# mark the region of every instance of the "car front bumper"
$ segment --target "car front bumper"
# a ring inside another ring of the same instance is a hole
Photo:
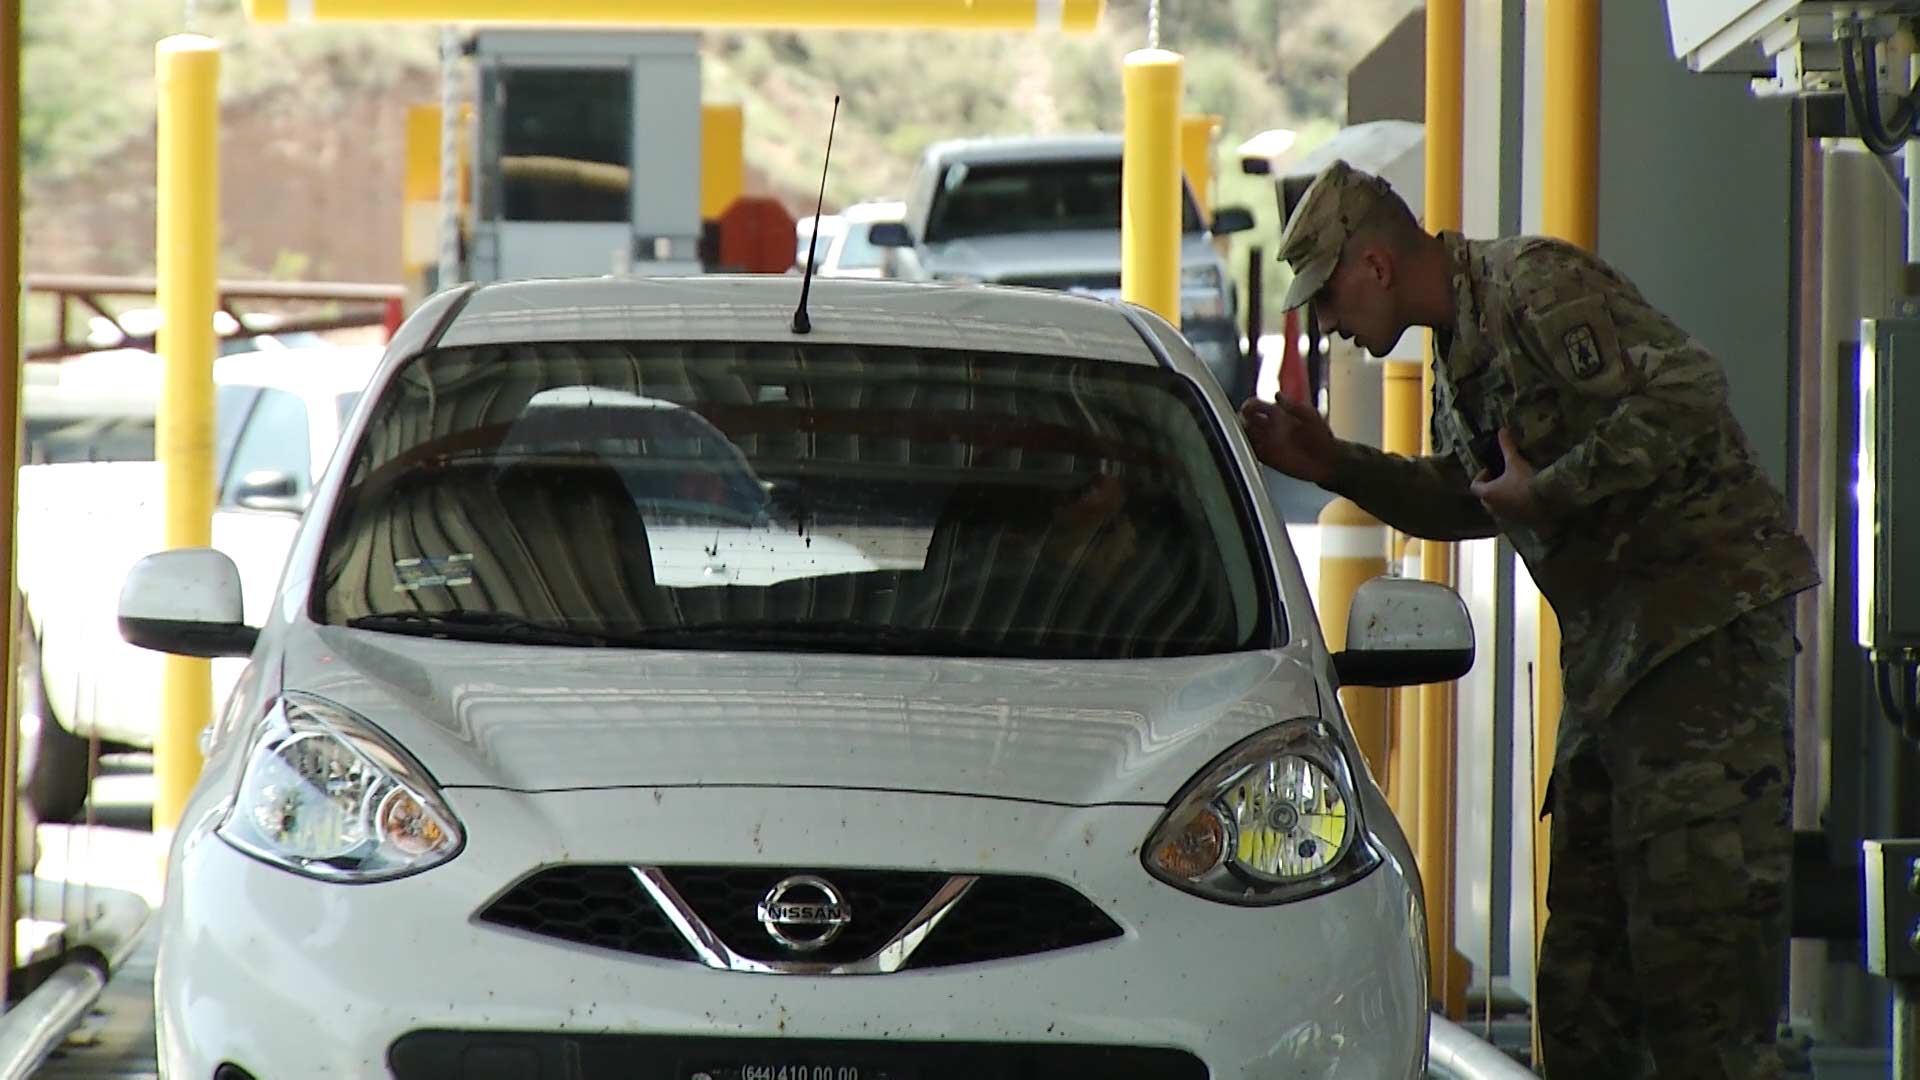
[[[1244,909],[1195,898],[1150,878],[1137,851],[1161,810],[1148,806],[1062,807],[952,796],[836,790],[621,789],[539,794],[460,788],[446,794],[467,832],[466,846],[450,863],[399,881],[345,887],[312,881],[253,860],[211,834],[212,816],[183,831],[174,850],[156,984],[164,1075],[205,1080],[224,1062],[261,1076],[367,1076],[413,1061],[403,1080],[470,1052],[509,1062],[572,1061],[554,1076],[693,1077],[711,1063],[865,1064],[864,1080],[903,1060],[915,1080],[1064,1054],[1052,1075],[1085,1074],[1086,1054],[1169,1051],[1205,1065],[1201,1074],[1114,1067],[1111,1075],[1205,1075],[1217,1078],[1408,1078],[1423,1072],[1428,1031],[1425,962],[1411,876],[1392,860],[1335,893],[1276,907]],[[476,914],[536,868],[572,863],[875,867],[1042,876],[1072,885],[1122,927],[1119,938],[1012,959],[882,975],[811,976],[740,973],[575,944],[482,922]]]

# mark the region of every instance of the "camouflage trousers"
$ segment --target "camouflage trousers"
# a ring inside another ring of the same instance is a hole
[[[1785,601],[1744,617],[1664,661],[1631,690],[1586,746],[1558,768],[1550,784],[1551,864],[1536,997],[1545,1074],[1549,1079],[1774,1080],[1782,1069],[1774,1044],[1784,988],[1788,932],[1786,902],[1791,853],[1790,673],[1794,647]]]

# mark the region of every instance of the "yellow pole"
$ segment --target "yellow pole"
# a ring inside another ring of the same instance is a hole
[[[718,28],[1020,30],[1091,32],[1098,26],[1107,0],[547,0],[538,4],[524,0],[244,0],[248,18],[258,23],[349,21],[435,23],[516,23]]]
[[[1392,765],[1388,769],[1390,799],[1398,818],[1407,824],[1418,854],[1418,800],[1421,783],[1419,767],[1419,690],[1413,687],[1393,691]],[[1389,361],[1382,365],[1382,450],[1407,457],[1418,456],[1421,447],[1422,411],[1422,367],[1415,362]],[[1391,540],[1392,552],[1403,576],[1418,578],[1419,544],[1397,534]]]
[[[164,471],[165,545],[169,548],[210,546],[213,506],[214,390],[212,377],[218,236],[218,42],[198,35],[177,35],[158,42],[157,299],[163,316],[158,341],[166,369],[157,427],[158,456]],[[152,820],[155,833],[172,832],[202,765],[196,738],[213,713],[208,660],[166,656],[162,686],[162,719],[155,747],[156,790]]]
[[[714,221],[720,218],[744,190],[743,109],[739,103],[707,103],[702,106],[701,215],[702,221]]]
[[[1392,726],[1392,761],[1389,767],[1389,797],[1397,819],[1404,823],[1417,860],[1425,866],[1425,857],[1420,851],[1420,795],[1422,788],[1421,754],[1422,742],[1419,729],[1420,695],[1417,686],[1391,690]],[[1390,539],[1395,555],[1395,567],[1397,575],[1409,579],[1420,579],[1420,541],[1395,533]]]
[[[436,104],[410,105],[406,114],[402,225],[402,262],[406,282],[411,286],[435,265],[439,252],[440,138],[441,108]]]
[[[1319,611],[1324,636],[1335,651],[1345,647],[1351,601],[1360,585],[1386,572],[1387,528],[1354,502],[1340,497],[1327,504],[1318,517],[1319,550]],[[1376,777],[1389,777],[1387,715],[1389,690],[1359,686],[1342,688],[1340,695],[1349,724],[1368,767]]]
[[[1592,251],[1597,247],[1598,219],[1601,0],[1557,0],[1547,6],[1545,29],[1546,66],[1543,195],[1543,231]],[[1551,607],[1543,598],[1540,603],[1536,679],[1535,775],[1542,790],[1552,770],[1563,698],[1560,628]],[[1537,791],[1528,817],[1533,823],[1535,968],[1537,974],[1540,937],[1547,921],[1546,890],[1549,874],[1549,827],[1541,822],[1537,811],[1542,791]],[[1541,1061],[1537,1025],[1534,1030],[1534,1061]]]
[[[1459,1018],[1463,1015],[1467,973],[1465,961],[1453,950],[1457,763],[1456,690],[1450,683],[1421,688],[1422,783],[1419,826],[1426,872],[1430,948],[1433,954],[1434,994],[1448,1016]],[[1430,230],[1460,229],[1462,216],[1464,88],[1464,0],[1429,0],[1426,15],[1425,223]],[[1453,584],[1453,552],[1450,544],[1429,541],[1422,544],[1421,565],[1426,580]],[[1432,368],[1428,368],[1423,381],[1423,448],[1431,453],[1431,402]]]
[[[1188,184],[1192,189],[1201,213],[1210,218],[1213,210],[1214,146],[1222,121],[1220,116],[1207,114],[1181,116],[1180,139],[1182,168]]]
[[[1184,62],[1181,54],[1159,49],[1143,49],[1126,54],[1123,78],[1122,299],[1149,308],[1177,326],[1179,322],[1181,191],[1179,152],[1180,109]]]
[[[0,637],[0,705],[0,722],[4,722],[4,736],[0,738],[0,865],[5,879],[0,885],[0,993],[0,1001],[12,1000],[8,986],[16,950],[17,895],[15,887],[19,871],[32,868],[16,866],[23,839],[28,852],[33,850],[32,838],[18,835],[23,826],[18,814],[18,704],[14,690],[14,628],[21,616],[12,603],[17,580],[15,550],[17,520],[16,486],[20,449],[19,399],[22,376],[21,329],[21,180],[19,167],[21,95],[21,0],[0,0],[0,357],[5,373],[0,379],[0,430],[7,438],[0,474],[0,497],[6,524],[0,535],[9,587],[4,603],[7,619]]]

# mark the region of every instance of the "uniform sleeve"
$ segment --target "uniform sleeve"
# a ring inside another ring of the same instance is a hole
[[[1630,285],[1580,257],[1553,251],[1521,269],[1548,283],[1519,314],[1521,340],[1543,376],[1562,385],[1564,394],[1598,398],[1611,404],[1590,431],[1578,434],[1568,451],[1540,469],[1534,480],[1534,497],[1554,517],[1570,513],[1619,493],[1647,487],[1685,460],[1694,442],[1715,430],[1726,399],[1725,377],[1715,357],[1645,302]]]
[[[1450,541],[1496,536],[1499,528],[1480,502],[1467,491],[1469,480],[1455,458],[1449,455],[1431,455],[1412,459],[1360,444],[1342,442],[1334,472],[1326,484],[1327,489],[1349,499],[1392,528],[1423,539]]]

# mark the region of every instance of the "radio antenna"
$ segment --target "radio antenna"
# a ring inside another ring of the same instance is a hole
[[[830,165],[831,149],[840,96],[835,94],[825,157],[813,225],[809,238],[808,255],[799,303],[792,320],[791,329],[796,334],[810,333],[811,324],[807,309],[811,280],[814,273],[821,214],[824,206],[824,190]]]

